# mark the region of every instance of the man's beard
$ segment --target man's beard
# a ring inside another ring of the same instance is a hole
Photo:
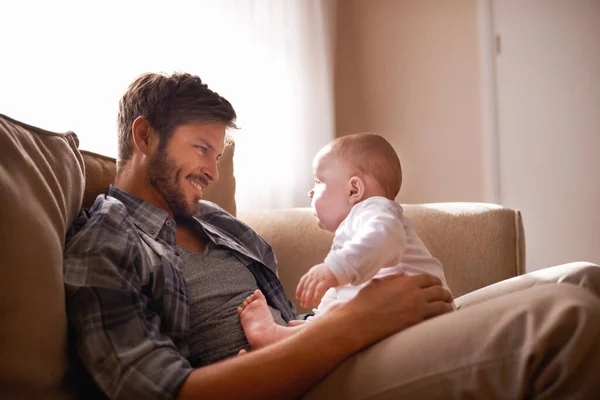
[[[180,216],[192,216],[198,213],[200,196],[195,196],[194,203],[189,203],[186,199],[185,193],[181,186],[180,181],[181,169],[178,169],[173,160],[171,160],[164,149],[158,149],[151,157],[148,169],[148,174],[150,183],[155,190],[164,200],[175,217]]]

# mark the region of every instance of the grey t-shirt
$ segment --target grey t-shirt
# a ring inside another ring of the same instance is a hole
[[[188,291],[190,311],[190,335],[189,339],[190,361],[193,367],[198,367],[216,362],[222,359],[237,355],[240,349],[249,349],[249,345],[246,339],[236,309],[242,302],[259,287],[253,275],[237,257],[229,250],[209,242],[203,253],[194,252],[179,246],[176,249],[183,261],[183,273],[185,277]],[[276,323],[283,325],[287,324],[282,318],[279,311],[270,307]]]

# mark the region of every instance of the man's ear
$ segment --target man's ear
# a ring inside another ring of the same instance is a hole
[[[156,146],[157,146],[158,136],[149,124],[147,119],[142,116],[138,116],[134,121],[132,125],[132,138],[134,146],[142,153],[147,156],[151,154]]]
[[[349,192],[349,204],[354,205],[362,201],[365,193],[365,184],[363,179],[357,176],[353,176],[348,180]]]

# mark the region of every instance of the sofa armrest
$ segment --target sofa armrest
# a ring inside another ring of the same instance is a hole
[[[439,259],[444,267],[448,284],[456,297],[496,282],[524,273],[525,246],[522,221],[519,211],[513,210],[496,205],[481,203],[439,203],[435,204],[403,205],[406,216],[411,219],[418,234],[434,256]],[[278,210],[239,212],[239,218],[251,226],[273,246],[279,265],[279,275],[289,299],[294,301],[296,286],[301,276],[312,266],[323,261],[332,243],[333,234],[319,229],[310,207]],[[301,311],[307,311],[300,308],[295,301],[297,309]]]

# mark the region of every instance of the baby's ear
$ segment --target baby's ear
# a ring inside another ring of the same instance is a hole
[[[351,205],[354,205],[362,201],[365,193],[365,184],[362,178],[357,176],[353,176],[348,180],[349,192],[349,196],[348,200]]]

